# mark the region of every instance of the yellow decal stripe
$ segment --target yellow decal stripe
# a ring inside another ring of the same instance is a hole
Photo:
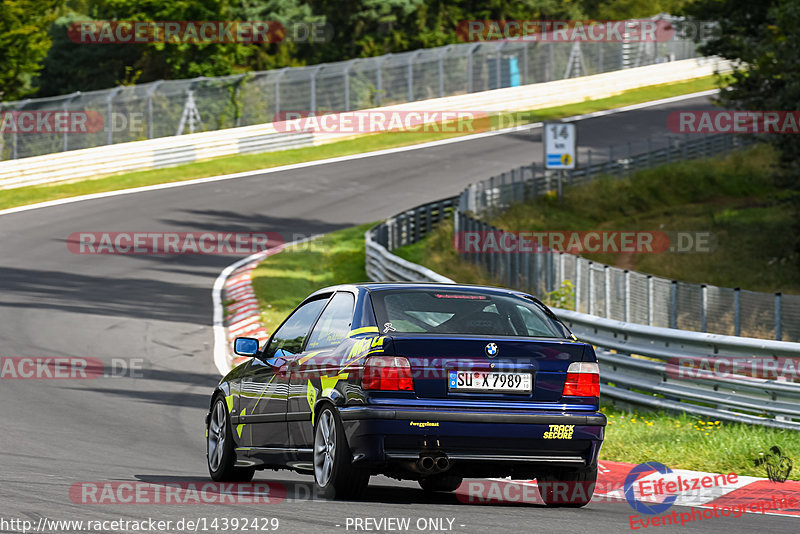
[[[245,426],[245,424],[243,423],[238,425],[237,426],[237,431],[239,438],[241,438],[243,430]],[[240,415],[246,415],[246,409],[243,409]]]
[[[378,327],[370,326],[368,327],[364,327],[352,330],[348,334],[348,338],[359,334],[366,333],[379,333]]]

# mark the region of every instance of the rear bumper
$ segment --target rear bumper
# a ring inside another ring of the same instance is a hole
[[[446,455],[451,462],[453,471],[463,476],[487,477],[523,473],[531,476],[533,472],[554,467],[579,467],[595,464],[604,436],[605,416],[597,411],[584,414],[551,412],[539,413],[520,413],[456,410],[418,410],[399,407],[386,408],[364,407],[340,407],[340,413],[354,462],[371,467],[377,472],[413,471],[413,463],[425,454]]]

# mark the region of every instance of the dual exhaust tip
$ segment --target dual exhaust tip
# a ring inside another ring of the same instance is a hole
[[[429,474],[442,472],[448,470],[450,467],[450,461],[447,456],[443,455],[434,456],[430,455],[423,455],[417,462],[417,466],[420,472],[424,474]]]

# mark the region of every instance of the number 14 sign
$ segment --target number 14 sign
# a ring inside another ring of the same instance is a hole
[[[575,123],[569,123],[551,122],[544,125],[544,160],[546,169],[574,169],[576,166],[576,145],[577,129]]]

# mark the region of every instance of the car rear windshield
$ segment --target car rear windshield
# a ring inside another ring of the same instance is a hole
[[[385,334],[400,333],[463,334],[566,338],[570,335],[567,329],[558,321],[548,316],[543,306],[534,300],[517,296],[466,290],[455,290],[404,289],[375,291],[371,295],[380,331]]]

